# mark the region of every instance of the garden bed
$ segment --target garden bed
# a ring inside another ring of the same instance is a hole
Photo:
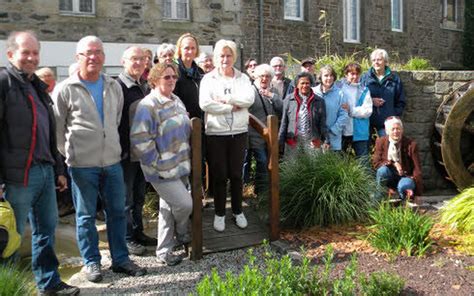
[[[364,239],[369,230],[365,226],[355,225],[326,227],[328,228],[314,227],[303,230],[284,229],[280,237],[291,245],[291,249],[300,250],[303,246],[306,256],[310,257],[315,264],[320,264],[328,246],[332,245],[334,252],[334,269],[335,275],[341,275],[345,267],[349,264],[351,254],[356,253],[358,260],[358,273],[370,273],[376,271],[383,271],[396,273],[403,278],[406,282],[402,295],[474,295],[474,255],[455,249],[456,241],[461,238],[449,233],[445,227],[436,224],[432,231],[430,236],[434,239],[434,243],[428,254],[422,257],[410,257],[402,255],[396,256],[390,256],[376,250]]]

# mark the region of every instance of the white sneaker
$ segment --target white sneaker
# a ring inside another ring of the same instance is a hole
[[[214,223],[213,225],[215,230],[219,232],[223,232],[225,229],[225,216],[221,216],[215,215],[214,219]]]
[[[241,214],[235,215],[234,216],[235,220],[236,218],[236,224],[239,228],[243,229],[247,227],[248,223],[246,218],[242,212]]]

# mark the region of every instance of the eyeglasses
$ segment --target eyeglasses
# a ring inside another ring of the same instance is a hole
[[[84,53],[78,53],[78,54],[87,58],[91,58],[93,56],[99,56],[104,54],[105,53],[101,50],[98,50],[94,51],[88,51]]]
[[[275,64],[277,65],[273,65],[271,66],[275,68],[279,67],[283,67],[283,65],[281,64]]]
[[[177,80],[178,78],[178,76],[176,75],[167,75],[159,77],[165,80],[171,80],[169,79]]]
[[[257,64],[249,64],[248,66],[249,68],[253,68],[257,66]]]
[[[271,78],[271,75],[263,74],[264,75],[259,75],[259,78]]]
[[[128,57],[130,58],[125,58],[128,60],[134,63],[139,62],[143,62],[148,58],[146,57]]]

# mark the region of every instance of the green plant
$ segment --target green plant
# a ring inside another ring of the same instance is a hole
[[[15,296],[32,295],[36,293],[35,284],[31,273],[23,269],[20,269],[17,265],[11,264],[4,265],[0,265],[0,296]]]
[[[222,278],[214,268],[210,275],[205,276],[196,287],[196,293],[201,296],[222,295],[297,295],[376,295],[378,294],[365,294],[365,290],[377,291],[382,295],[397,295],[392,293],[398,287],[398,294],[404,286],[403,281],[396,275],[385,273],[368,277],[364,276],[357,279],[357,260],[355,255],[351,256],[351,261],[345,269],[342,277],[338,278],[330,277],[333,270],[333,248],[329,246],[323,258],[323,267],[310,266],[310,261],[306,256],[300,265],[295,265],[287,254],[280,258],[270,251],[265,252],[264,264],[259,267],[252,252],[249,252],[249,262],[240,274],[236,275],[228,272]]]
[[[145,200],[143,208],[143,213],[145,217],[153,219],[158,217],[159,207],[159,196],[151,186],[149,186],[148,188],[147,186],[147,191],[145,196]]]
[[[429,60],[427,59],[422,58],[418,57],[413,57],[409,59],[406,64],[405,63],[402,67],[403,70],[430,70],[434,69]]]
[[[445,206],[441,210],[441,222],[449,225],[453,228],[461,232],[474,232],[474,187],[472,187],[464,190],[459,194],[455,197],[447,202]]]
[[[417,255],[422,257],[433,243],[429,236],[430,231],[434,223],[430,217],[413,212],[410,208],[404,207],[395,208],[383,202],[378,209],[370,209],[369,214],[373,224],[369,227],[373,231],[368,235],[368,240],[372,246],[382,251],[392,254],[398,254],[403,251],[409,256]]]
[[[397,275],[385,272],[374,272],[367,277],[365,276],[361,277],[360,281],[361,289],[361,295],[368,296],[394,296],[399,295],[405,285],[404,280]]]
[[[368,168],[360,161],[348,156],[344,156],[331,152],[323,153],[316,151],[308,151],[304,149],[298,149],[294,156],[288,158],[281,164],[280,185],[281,217],[284,222],[298,226],[329,225],[363,220],[367,214],[367,210],[374,204],[371,196],[376,189],[375,181]]]

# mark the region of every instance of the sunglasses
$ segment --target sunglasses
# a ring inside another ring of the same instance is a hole
[[[159,77],[165,80],[169,80],[172,79],[177,80],[178,78],[178,76],[176,75],[167,75]]]

